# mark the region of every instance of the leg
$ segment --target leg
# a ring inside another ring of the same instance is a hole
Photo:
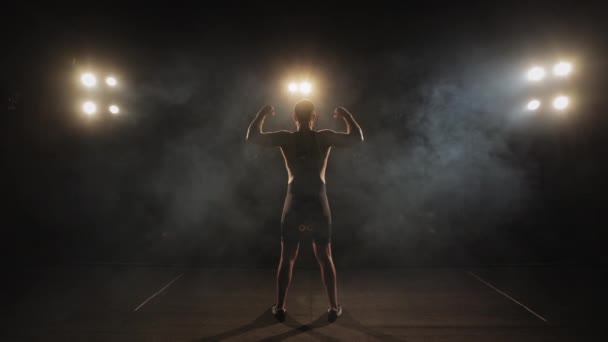
[[[313,249],[320,266],[322,278],[328,295],[330,307],[333,309],[338,309],[337,296],[337,285],[336,272],[331,252],[331,243],[327,242],[320,243],[315,241],[313,244]]]
[[[284,309],[288,288],[291,281],[293,268],[297,255],[299,246],[299,242],[295,241],[281,241],[281,255],[278,267],[277,276],[277,308]]]

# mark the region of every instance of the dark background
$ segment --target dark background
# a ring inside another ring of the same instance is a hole
[[[279,150],[245,144],[246,127],[259,107],[270,102],[277,108],[277,116],[267,120],[266,129],[295,129],[289,110],[299,98],[286,94],[286,81],[308,76],[313,83],[312,99],[319,111],[318,128],[343,129],[329,114],[337,104],[349,108],[361,124],[366,140],[362,146],[333,150],[326,175],[334,222],[334,255],[339,266],[360,267],[427,265],[435,266],[556,263],[561,264],[605,264],[606,222],[606,100],[604,96],[607,52],[605,6],[580,3],[451,3],[408,3],[395,8],[377,4],[333,6],[302,3],[297,6],[247,5],[236,3],[201,8],[111,5],[5,7],[2,17],[1,91],[2,97],[2,237],[5,263],[135,262],[169,264],[274,266],[278,255],[280,214],[286,186],[286,172]],[[124,111],[117,118],[103,113],[87,119],[74,108],[87,96],[76,84],[80,71],[92,69],[101,77],[108,69],[120,77],[121,86],[115,95]],[[526,69],[536,63],[550,66],[561,58],[573,61],[575,73],[568,81],[532,86],[523,79]],[[521,110],[530,97],[553,94],[554,89],[572,95],[573,107],[561,116],[549,110],[531,114]]]

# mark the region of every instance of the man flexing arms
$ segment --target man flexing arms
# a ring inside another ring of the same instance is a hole
[[[269,115],[276,115],[272,106],[263,107],[249,126],[246,139],[253,143],[265,146],[279,146],[284,159],[288,175],[288,183],[281,221],[281,254],[277,275],[277,301],[271,311],[280,322],[285,320],[285,302],[300,242],[308,236],[312,237],[314,253],[321,269],[322,279],[326,288],[329,300],[328,318],[331,323],[342,314],[342,307],[338,304],[336,274],[331,251],[331,214],[326,192],[325,173],[328,159],[332,146],[341,147],[363,142],[362,130],[351,114],[343,107],[335,108],[334,117],[343,119],[346,124],[346,132],[342,133],[326,129],[317,131],[313,130],[316,114],[313,103],[308,100],[302,100],[295,105],[293,116],[297,131],[262,132],[262,128],[265,118]]]

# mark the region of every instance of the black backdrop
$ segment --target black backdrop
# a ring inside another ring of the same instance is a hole
[[[147,8],[135,15],[131,10],[94,9],[65,11],[33,7],[16,10],[13,20],[4,22],[8,49],[3,58],[3,134],[2,148],[4,212],[3,237],[7,262],[121,262],[252,265],[274,265],[278,252],[279,219],[287,177],[279,151],[245,144],[245,130],[257,109],[268,102],[276,106],[279,114],[268,120],[267,129],[294,129],[289,112],[296,99],[284,92],[287,78],[304,75],[313,81],[314,90],[310,97],[319,107],[318,127],[342,129],[329,115],[334,105],[348,106],[362,125],[366,139],[363,145],[332,151],[328,171],[328,190],[334,218],[334,246],[337,263],[346,266],[457,265],[523,263],[604,263],[606,170],[605,102],[602,97],[605,48],[600,32],[604,21],[591,15],[595,9],[575,6],[554,9],[492,8],[470,5],[439,12],[429,8],[370,12],[356,9],[319,15],[314,10],[291,11],[276,9],[194,11]],[[574,59],[576,75],[563,86],[576,93],[576,106],[564,117],[545,112],[531,117],[520,109],[530,95],[540,91],[525,84],[522,75],[531,62],[551,61],[562,55]],[[124,110],[119,117],[100,116],[88,121],[72,108],[84,95],[74,82],[75,74],[86,68],[117,71],[123,84],[117,96]]]

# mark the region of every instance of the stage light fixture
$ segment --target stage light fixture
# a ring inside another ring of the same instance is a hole
[[[289,92],[294,93],[298,91],[298,86],[297,84],[292,82],[292,83],[289,84],[288,87]]]
[[[569,98],[566,96],[561,95],[556,97],[555,97],[553,101],[553,107],[558,110],[563,110],[567,108],[569,104]]]
[[[111,76],[108,76],[105,80],[106,84],[111,87],[113,87],[117,85],[117,81],[115,77]]]
[[[571,63],[565,62],[562,61],[554,65],[553,70],[553,74],[556,76],[563,77],[568,75],[572,71],[572,67]]]
[[[95,114],[97,109],[97,107],[95,103],[91,101],[86,101],[83,105],[82,107],[83,111],[85,114],[90,116]]]
[[[116,105],[110,105],[109,108],[110,113],[115,114],[119,114],[120,110],[120,108]]]
[[[538,81],[542,80],[545,76],[545,69],[539,66],[535,66],[528,70],[527,75],[528,80],[533,81]]]
[[[90,87],[88,88],[95,86],[97,82],[95,75],[89,72],[85,73],[83,73],[80,78],[82,83],[85,87]]]
[[[540,108],[541,103],[539,100],[535,99],[529,101],[526,107],[528,110],[533,111],[538,110],[536,109]]]
[[[309,82],[301,82],[299,86],[299,89],[302,94],[309,94],[311,91],[312,86],[311,85]]]

